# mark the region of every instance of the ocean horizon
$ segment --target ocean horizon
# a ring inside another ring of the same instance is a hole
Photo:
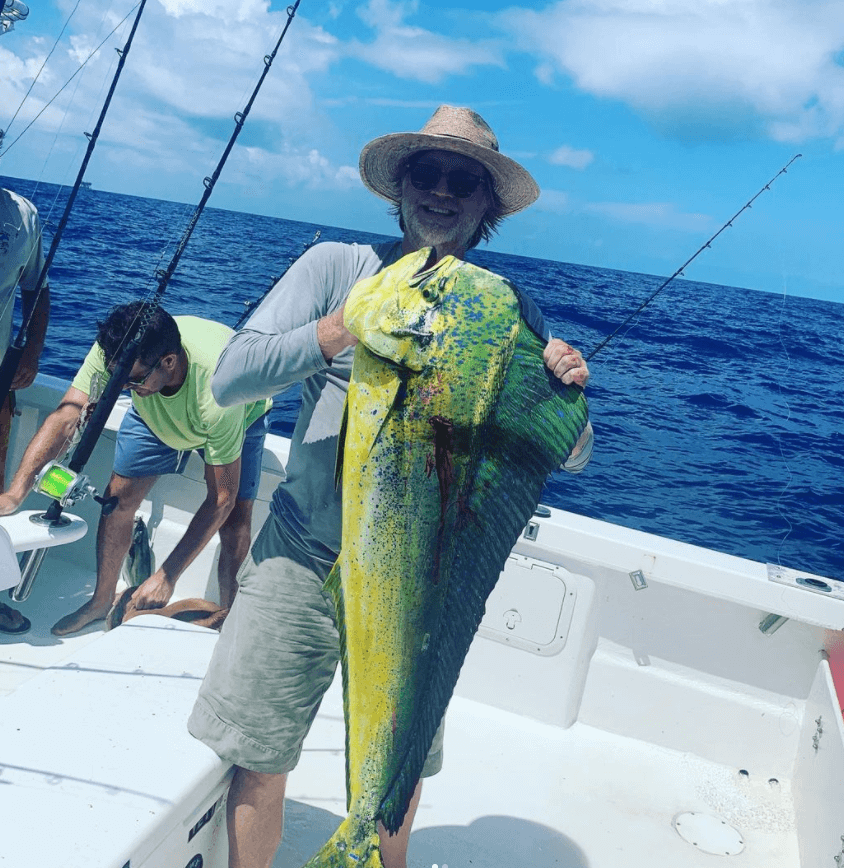
[[[833,301],[676,279],[589,363],[592,375],[587,392],[596,438],[594,458],[582,475],[554,474],[541,498],[548,505],[723,552],[844,580],[844,559],[839,532],[844,491],[844,364],[840,348],[844,306]],[[96,323],[112,305],[148,295],[156,286],[155,271],[167,265],[196,206],[90,189],[80,191],[50,273],[52,315],[41,370],[70,381],[94,339]],[[192,314],[234,325],[247,303],[256,301],[320,229],[321,240],[372,243],[388,236],[207,207],[164,295],[163,306],[172,314]],[[554,333],[588,354],[654,291],[665,277],[479,250],[471,251],[467,258],[510,279],[535,299]],[[0,184],[34,200],[45,222],[45,253],[69,192],[67,187],[0,176]],[[296,387],[275,398],[273,430],[289,434],[299,405]]]

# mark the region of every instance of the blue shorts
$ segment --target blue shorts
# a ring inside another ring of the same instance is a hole
[[[118,431],[115,450],[114,473],[127,478],[137,478],[184,472],[191,451],[178,451],[166,445],[149,428],[132,406],[126,413]],[[260,481],[264,440],[269,427],[268,414],[264,414],[247,428],[241,454],[241,469],[237,500],[255,500]],[[199,456],[204,457],[202,449],[198,449]]]

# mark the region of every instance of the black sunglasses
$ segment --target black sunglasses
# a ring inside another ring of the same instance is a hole
[[[126,383],[127,387],[142,387],[152,374],[161,364],[163,360],[163,355],[147,372],[141,379],[137,380],[128,379]]]
[[[470,198],[484,179],[476,174],[460,169],[451,170],[447,172],[438,166],[420,162],[411,165],[408,170],[411,183],[415,189],[423,192],[432,190],[437,184],[445,173],[449,192],[461,199]]]

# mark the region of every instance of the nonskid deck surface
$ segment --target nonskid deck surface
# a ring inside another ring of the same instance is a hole
[[[456,696],[447,714],[443,772],[425,782],[409,850],[409,868],[578,868],[616,868],[620,865],[664,868],[742,865],[746,868],[799,868],[800,862],[789,780],[771,781],[762,771],[732,768],[577,723],[566,731]],[[305,746],[301,762],[289,779],[285,837],[272,868],[299,868],[333,831],[345,813],[342,705],[338,680],[334,681]],[[687,811],[722,830],[728,845],[739,834],[744,848],[736,857],[702,852],[707,840],[687,844],[673,825],[674,819]]]
[[[425,783],[409,851],[410,868],[481,866],[487,868],[615,868],[620,864],[653,868],[695,868],[735,862],[749,868],[796,868],[800,865],[789,780],[770,781],[764,770],[731,768],[578,723],[566,731],[456,696],[447,715],[444,770]],[[331,834],[345,813],[344,727],[339,677],[328,693],[304,749],[299,767],[290,775],[284,839],[273,868],[299,868]],[[0,635],[0,694],[10,692],[45,668],[56,665],[102,633],[102,620],[74,635],[57,639],[49,631],[57,619],[81,605],[93,589],[94,573],[61,558],[48,556],[28,601],[15,605],[33,621],[32,631],[22,636]],[[671,822],[684,811],[715,818],[739,832],[745,847],[739,857],[706,854],[682,839]]]
[[[455,696],[446,723],[444,771],[425,783],[409,851],[410,868],[481,866],[492,868],[613,868],[620,865],[668,868],[739,864],[753,868],[797,868],[800,864],[789,780],[771,782],[764,769],[739,770],[578,723],[566,731]],[[329,692],[306,744],[300,765],[290,776],[284,840],[273,868],[299,868],[330,835],[345,813],[344,728],[339,678]],[[0,695],[9,692],[44,669],[58,664],[103,633],[103,620],[72,636],[57,638],[49,632],[56,620],[81,605],[93,592],[94,573],[50,552],[27,602],[15,605],[32,620],[32,631],[19,637],[0,634]],[[681,839],[672,822],[685,811],[724,822],[739,833],[745,847],[739,856],[712,855]]]
[[[63,616],[75,610],[91,597],[95,582],[93,570],[83,568],[60,556],[59,551],[49,551],[45,557],[28,599],[20,604],[10,600],[7,592],[2,592],[2,601],[22,612],[32,623],[31,631],[20,635],[0,634],[0,695],[9,693],[22,683],[46,668],[57,664],[102,634],[105,626],[105,620],[96,621],[78,633],[63,637],[51,635],[51,627]]]

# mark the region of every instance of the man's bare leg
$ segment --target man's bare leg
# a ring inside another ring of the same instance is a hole
[[[229,840],[229,868],[270,868],[281,841],[283,832],[284,798],[287,775],[259,773],[236,767],[227,802],[227,824]],[[412,824],[419,804],[422,784],[420,780],[415,790],[402,826],[395,835],[390,835],[379,822],[378,828],[383,862],[386,868],[406,868],[407,851]]]
[[[238,570],[249,552],[251,541],[251,524],[254,501],[237,499],[234,507],[219,531],[221,546],[218,568],[218,577],[221,607],[227,608],[231,606],[238,588],[236,578]]]
[[[420,780],[417,785],[412,797],[402,825],[395,835],[390,835],[379,821],[378,827],[382,859],[385,868],[407,868],[407,853],[412,826],[421,796],[422,780]]]
[[[97,535],[97,582],[92,598],[75,611],[61,618],[52,628],[52,634],[62,636],[79,631],[92,622],[105,618],[112,606],[122,563],[130,547],[135,513],[146,495],[157,480],[158,476],[129,478],[113,474],[105,493],[105,497],[117,495],[118,505],[111,514],[100,518]]]
[[[235,774],[229,792],[227,804],[227,826],[229,841],[229,868],[270,868],[282,838],[284,810],[284,798],[287,774],[272,774],[255,772],[236,766]]]

